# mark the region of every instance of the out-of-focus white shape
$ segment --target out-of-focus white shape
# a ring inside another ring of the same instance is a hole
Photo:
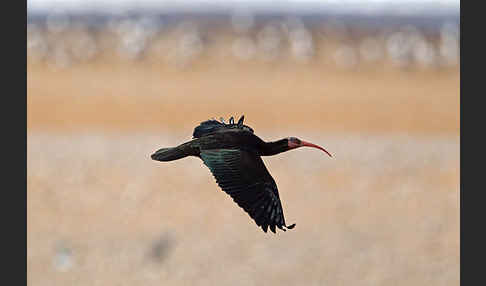
[[[203,47],[203,43],[201,38],[199,34],[195,32],[193,33],[189,33],[182,35],[182,36],[179,42],[180,54],[181,55],[185,58],[191,58],[198,54],[202,51]]]
[[[254,25],[254,17],[252,13],[250,11],[246,10],[237,10],[231,17],[232,26],[235,31],[237,32],[244,33],[249,31]]]
[[[288,36],[288,40],[290,44],[290,50],[292,55],[297,61],[302,62],[306,62],[315,54],[314,48],[314,44],[312,36],[310,32],[306,28],[303,22],[299,18],[295,17],[290,17],[282,26],[283,29]]]
[[[148,37],[153,37],[155,36],[162,30],[163,26],[156,16],[155,16],[147,15],[149,16],[144,16],[138,19],[137,21],[137,25],[141,27],[144,31]]]
[[[178,25],[176,35],[180,35],[177,41],[176,48],[167,55],[167,60],[170,62],[175,64],[180,67],[184,67],[190,62],[197,58],[204,50],[204,43],[200,33],[197,25],[191,22],[183,22]]]
[[[60,10],[54,10],[49,14],[47,15],[46,22],[46,26],[49,32],[54,33],[59,33],[65,31],[69,28],[71,23],[70,21],[70,17],[64,11]]]
[[[387,38],[386,45],[388,54],[393,64],[399,67],[407,67],[411,65],[416,58],[414,54],[414,49],[416,44],[425,41],[424,36],[420,33],[416,27],[412,26],[407,26],[392,34]],[[418,45],[424,46],[424,43]]]
[[[382,59],[384,55],[383,43],[377,39],[372,37],[366,37],[360,44],[359,49],[360,55],[363,60],[367,62],[374,62],[378,61]]]
[[[449,66],[453,66],[459,64],[460,52],[460,47],[459,43],[460,37],[460,32],[457,24],[451,23],[445,23],[441,28],[441,32],[440,45],[439,52],[442,59],[443,64]]]
[[[414,63],[420,66],[425,67],[433,66],[436,62],[436,52],[433,45],[430,43],[428,41],[421,31],[419,31],[416,27],[410,26],[406,26],[404,29],[408,37],[408,41],[410,42],[411,48],[411,58]]]
[[[87,31],[81,30],[76,35],[71,43],[71,52],[73,56],[76,60],[83,61],[91,60],[98,52],[98,47],[96,41],[91,34]]]
[[[54,268],[58,271],[63,272],[67,271],[73,267],[74,263],[71,250],[65,247],[60,247],[56,252],[54,256],[54,262],[53,260]]]
[[[393,63],[399,67],[407,67],[413,64],[417,64],[423,67],[427,67],[435,65],[437,61],[437,54],[432,44],[428,42],[424,35],[415,27],[411,26],[406,26],[388,37],[386,42],[388,54]]]
[[[256,47],[254,42],[251,38],[247,37],[240,37],[236,39],[235,39],[233,43],[232,48],[233,55],[239,59],[245,60],[249,60],[253,58],[255,55],[256,51]]]
[[[27,48],[28,58],[35,61],[39,61],[43,59],[47,56],[48,50],[48,44],[43,33],[39,27],[34,24],[28,24],[27,29]]]
[[[291,46],[291,52],[295,59],[302,62],[306,62],[311,59],[315,52],[314,47],[312,36],[308,30],[304,29],[294,29],[289,32],[289,38]]]
[[[279,27],[276,23],[270,23],[265,26],[257,35],[257,49],[259,54],[263,59],[268,60],[274,60],[279,56],[282,44],[282,35],[281,31]]]
[[[131,20],[127,20],[120,24],[119,30],[121,35],[119,44],[118,49],[119,54],[130,59],[134,59],[140,56],[144,50],[146,45],[147,37],[143,29]]]
[[[109,28],[117,34],[119,38],[118,51],[120,55],[129,59],[133,59],[140,58],[146,49],[151,40],[154,38],[159,31],[159,27],[155,19],[151,17],[145,17],[138,19],[127,19],[117,22],[113,22],[109,23]]]
[[[404,32],[400,31],[396,32],[389,36],[386,42],[387,51],[392,63],[398,66],[405,66],[409,61],[409,52],[411,47]]]
[[[53,47],[50,51],[48,55],[49,62],[49,66],[50,68],[55,70],[62,69],[70,67],[72,63],[72,59],[70,54],[69,51],[69,45],[65,42],[67,41],[60,39],[62,40],[57,40],[54,44],[53,42]]]
[[[357,53],[353,47],[348,45],[342,45],[337,49],[333,55],[333,58],[337,66],[338,67],[344,69],[351,69],[355,67],[358,63],[358,57]]]
[[[413,49],[413,53],[415,61],[420,65],[420,66],[425,67],[433,66],[436,62],[436,52],[432,44],[428,43],[425,39],[421,39],[414,44]]]

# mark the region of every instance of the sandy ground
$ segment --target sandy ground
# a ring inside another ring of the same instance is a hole
[[[265,128],[293,132],[319,130],[323,132],[364,132],[383,133],[410,132],[426,134],[435,133],[459,133],[459,75],[457,71],[387,71],[349,72],[323,68],[319,66],[298,66],[274,68],[268,66],[206,67],[196,66],[186,71],[172,71],[160,67],[134,63],[117,65],[100,63],[77,66],[67,70],[52,71],[36,66],[30,67],[28,75],[28,128],[33,129],[60,129],[64,131],[81,130],[106,130],[129,131],[133,130],[170,131],[190,130],[199,122],[209,118],[245,114],[248,124],[258,129]]]
[[[459,285],[459,75],[457,71],[392,71],[344,72],[309,66],[280,67],[260,66],[201,66],[175,71],[151,65],[93,63],[55,71],[38,65],[28,66],[28,285],[428,285]],[[196,123],[211,117],[242,115],[262,139],[273,140],[292,135],[325,146],[335,157],[330,158],[313,149],[301,149],[263,159],[278,185],[287,223],[297,223],[296,229],[279,234],[265,233],[217,186],[209,171],[198,159],[190,158],[164,164],[150,160],[149,155],[158,148],[175,145],[189,139]]]

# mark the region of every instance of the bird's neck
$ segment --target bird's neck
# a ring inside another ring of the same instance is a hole
[[[289,150],[288,144],[288,140],[286,139],[282,139],[277,141],[271,142],[265,142],[262,147],[261,150],[261,156],[269,156],[281,153]]]

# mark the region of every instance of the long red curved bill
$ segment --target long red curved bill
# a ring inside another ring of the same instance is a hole
[[[328,154],[331,158],[333,156],[326,150],[322,147],[311,143],[310,142],[302,141],[301,139],[301,146],[304,146],[316,148],[321,150]]]

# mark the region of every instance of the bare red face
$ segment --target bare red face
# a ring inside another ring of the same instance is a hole
[[[326,150],[322,147],[312,143],[301,140],[295,137],[289,137],[288,140],[288,145],[289,149],[294,149],[300,147],[304,147],[304,146],[316,148],[324,152],[330,156],[331,157],[333,156]]]

